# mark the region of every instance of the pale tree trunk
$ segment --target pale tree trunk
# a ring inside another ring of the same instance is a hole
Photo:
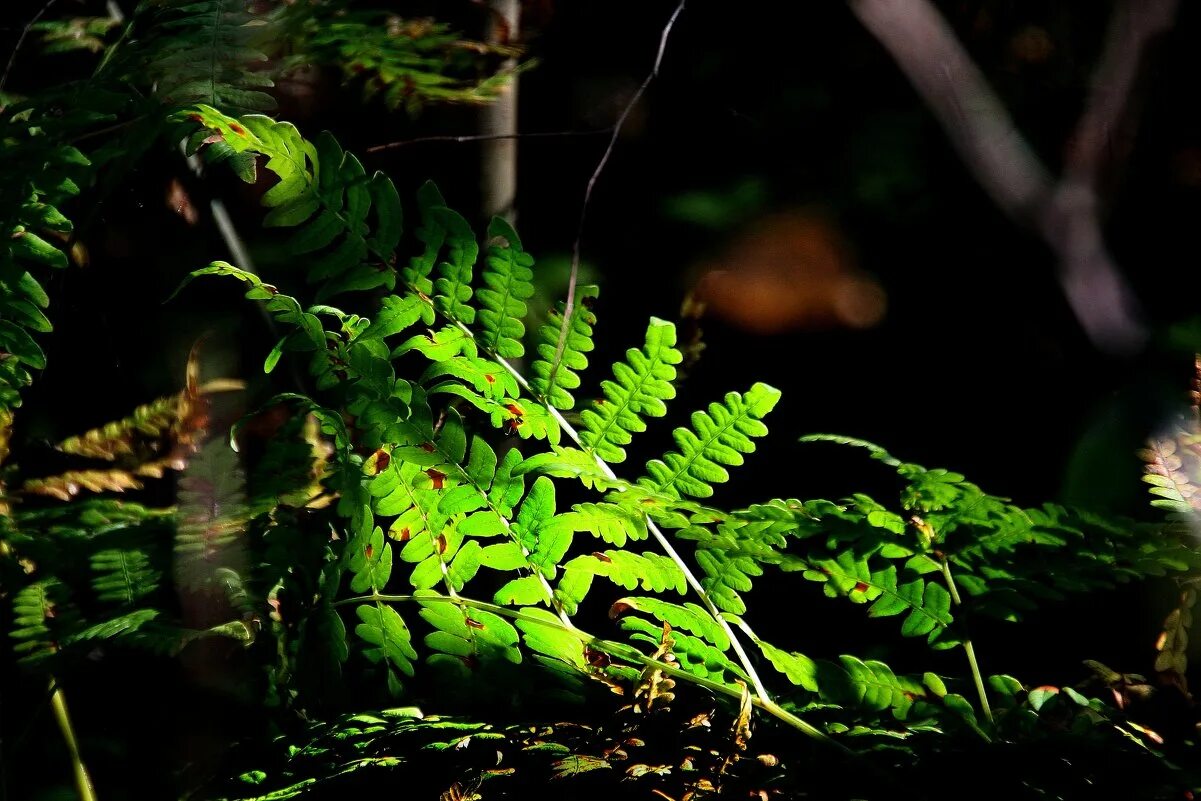
[[[482,207],[485,217],[501,216],[511,223],[515,221],[515,205],[517,182],[517,145],[518,77],[515,70],[516,60],[511,58],[502,65],[502,69],[513,72],[508,84],[499,97],[484,107],[481,117],[481,134],[492,137],[508,137],[487,139],[483,141],[481,172]],[[518,41],[520,21],[520,0],[489,0],[490,19],[488,24],[487,41],[491,44],[506,45]]]

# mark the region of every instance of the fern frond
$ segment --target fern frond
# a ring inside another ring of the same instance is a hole
[[[515,55],[515,49],[465,40],[447,25],[430,19],[405,19],[379,11],[348,9],[343,1],[312,7],[298,3],[285,10],[284,22],[292,29],[299,62],[332,64],[342,72],[344,82],[361,84],[364,100],[379,96],[390,109],[404,108],[412,114],[428,103],[463,103],[476,105],[488,102],[502,92],[509,75],[487,70],[482,61]]]
[[[672,645],[671,652],[678,662],[678,666],[690,674],[712,681],[729,683],[734,679],[746,680],[745,673],[719,649],[701,638],[690,636],[674,628],[670,634]],[[633,615],[621,619],[621,629],[631,632],[630,639],[656,646],[661,643],[663,624],[657,625]]]
[[[66,640],[66,644],[72,645],[77,643],[101,640],[111,640],[124,637],[140,630],[149,623],[159,616],[159,611],[151,609],[141,609],[91,625],[73,634]]]
[[[61,649],[66,623],[70,618],[66,607],[67,587],[56,578],[46,578],[28,585],[13,595],[13,629],[8,633],[16,642],[13,647],[23,663],[42,661]]]
[[[688,603],[681,605],[649,597],[626,597],[616,601],[610,612],[611,617],[629,610],[643,611],[661,622],[670,624],[674,629],[681,629],[691,632],[722,651],[728,650],[731,645],[729,637],[710,613],[696,604]]]
[[[533,276],[533,257],[523,250],[521,240],[510,224],[500,217],[493,217],[488,229],[488,253],[481,279],[484,286],[475,292],[479,303],[479,321],[482,331],[477,341],[489,351],[505,359],[521,358],[525,352],[522,342],[525,332],[524,319],[527,313],[526,301],[534,295]]]
[[[105,492],[119,492],[142,489],[142,484],[134,474],[125,470],[76,470],[65,472],[59,475],[29,480],[22,485],[21,490],[25,494],[49,496],[65,502],[70,501],[82,491],[98,493]]]
[[[430,658],[431,664],[452,669],[461,672],[481,661],[501,660],[516,664],[523,660],[518,646],[520,638],[516,629],[504,618],[482,609],[470,609],[451,603],[441,601],[421,603],[420,616],[436,630],[425,636],[425,644],[438,653]]]
[[[755,451],[754,439],[765,435],[768,431],[761,420],[778,402],[781,392],[765,384],[757,383],[744,395],[733,392],[727,394],[724,403],[711,403],[707,411],[695,412],[692,417],[692,428],[677,428],[673,435],[680,451],[667,453],[662,460],[653,460],[647,464],[647,476],[638,482],[657,491],[679,496],[710,497],[713,493],[713,484],[728,481],[729,475],[724,467],[742,465],[743,455]]]
[[[568,410],[574,407],[576,401],[570,392],[580,386],[579,374],[588,367],[587,354],[594,349],[593,330],[597,320],[591,308],[599,293],[599,288],[593,285],[584,285],[577,288],[571,316],[568,322],[562,352],[558,354],[558,344],[563,325],[563,315],[565,304],[561,302],[548,313],[546,322],[539,330],[539,343],[536,348],[539,358],[530,367],[530,388],[549,405],[561,410]],[[559,358],[555,364],[556,352]],[[635,404],[635,414],[639,410]]]
[[[641,589],[658,592],[663,592],[670,589],[682,595],[687,591],[685,577],[679,566],[670,558],[653,553],[640,554],[630,551],[610,550],[573,558],[563,565],[563,575],[556,588],[556,598],[563,606],[569,615],[574,614],[592,586],[593,578],[599,575],[628,590]]]
[[[364,653],[370,661],[386,663],[390,668],[388,673],[389,687],[398,695],[401,687],[397,672],[410,677],[414,675],[413,661],[419,657],[411,644],[411,633],[400,615],[392,607],[382,603],[356,606],[356,615],[361,622],[355,627],[356,634],[370,646]]]
[[[628,349],[626,361],[614,363],[614,380],[601,382],[605,398],[581,412],[582,428],[579,435],[585,448],[609,463],[618,463],[625,460],[624,447],[632,441],[632,435],[647,429],[642,417],[663,417],[666,413],[665,401],[675,397],[674,380],[677,366],[683,357],[675,347],[676,335],[674,324],[653,318],[648,327],[644,346],[640,349]]]
[[[89,558],[93,574],[92,585],[100,601],[119,604],[123,606],[131,606],[158,589],[162,574],[152,564],[150,555],[145,550],[134,548],[115,548],[98,551]]]
[[[275,108],[274,98],[262,91],[274,84],[265,72],[251,70],[249,65],[267,61],[261,49],[270,33],[265,16],[249,12],[244,0],[156,0],[141,6],[133,21],[134,37],[107,67],[108,72],[119,78],[141,84],[151,83],[157,96],[169,104],[184,105],[200,103],[232,111],[268,111]]]
[[[201,152],[211,162],[230,161],[239,177],[250,183],[256,179],[255,156],[266,157],[265,168],[278,177],[280,181],[263,195],[262,203],[270,210],[264,220],[264,226],[298,228],[290,243],[291,252],[312,262],[307,280],[321,283],[317,293],[318,300],[341,292],[395,287],[394,251],[401,237],[402,213],[395,185],[380,171],[369,177],[356,157],[343,151],[331,135],[321,134],[314,144],[303,138],[294,126],[256,114],[233,119],[208,106],[200,105],[175,115],[187,133],[188,153]]]
[[[1190,454],[1182,451],[1177,440],[1173,438],[1155,438],[1148,442],[1147,447],[1138,453],[1145,463],[1144,481],[1151,485],[1150,492],[1156,498],[1150,502],[1152,506],[1165,509],[1185,518],[1201,513],[1201,497],[1193,478],[1197,471],[1188,469],[1184,461]],[[1192,463],[1198,464],[1195,457]]]

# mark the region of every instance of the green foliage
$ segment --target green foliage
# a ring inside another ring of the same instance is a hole
[[[248,66],[267,60],[263,50],[271,32],[263,15],[250,12],[243,0],[154,0],[140,4],[132,24],[136,32],[131,47],[117,49],[109,68],[120,78],[154,86],[156,95],[170,105],[206,104],[237,111],[265,111],[275,108],[275,100],[263,90],[274,85],[269,75],[261,71],[252,71]]]
[[[381,11],[354,9],[344,0],[315,4],[296,3],[285,9],[281,22],[290,35],[298,54],[285,62],[285,69],[314,62],[335,65],[340,69],[344,82],[360,85],[364,100],[378,97],[389,109],[403,107],[412,114],[428,103],[486,103],[503,90],[509,78],[507,73],[484,69],[486,59],[516,55],[515,49],[465,40],[448,25],[431,19],[406,19]]]
[[[1065,727],[1117,753],[1160,753],[1135,715],[1065,686],[1057,693],[981,673],[969,625],[986,617],[1013,623],[1068,595],[1164,575],[1195,583],[1201,560],[1177,526],[1141,526],[1052,505],[1027,509],[986,493],[957,473],[903,462],[863,440],[818,435],[808,440],[863,448],[899,482],[895,498],[775,499],[730,511],[703,505],[756,448],[781,392],[761,382],[696,411],[639,479],[615,474],[634,438],[668,414],[682,357],[673,325],[655,318],[573,423],[567,417],[588,377],[598,290],[585,285],[535,333],[529,377],[520,372],[536,267],[514,229],[497,218],[487,227],[483,265],[476,233],[431,183],[419,189],[414,243],[405,242],[400,195],[387,175],[368,171],[328,133],[309,140],[292,124],[239,110],[262,108],[264,77],[242,66],[256,57],[254,17],[239,3],[211,0],[144,4],[100,75],[142,64],[168,108],[142,104],[148,127],[250,183],[265,182],[263,227],[290,230],[291,294],[242,267],[218,261],[189,274],[235,279],[281,331],[263,357],[264,374],[301,355],[313,386],[271,399],[261,414],[283,419],[258,443],[254,416],[226,433],[211,418],[207,395],[237,382],[200,383],[193,365],[182,393],[141,406],[128,417],[60,442],[60,452],[112,464],[19,481],[2,499],[4,580],[16,657],[30,670],[48,672],[100,644],[126,644],[173,655],[203,637],[222,637],[243,647],[277,713],[317,722],[345,706],[448,697],[430,688],[465,687],[450,702],[513,693],[515,700],[586,699],[595,687],[627,694],[631,703],[582,736],[497,726],[395,713],[318,722],[278,776],[247,772],[241,781],[262,798],[286,798],[368,769],[402,767],[421,749],[443,754],[491,742],[489,759],[439,791],[460,798],[499,778],[495,754],[553,754],[545,775],[559,782],[608,771],[636,782],[670,781],[678,797],[703,797],[748,775],[752,709],[837,755],[850,750],[876,765],[934,765],[971,742],[1039,747]],[[5,456],[19,390],[46,359],[28,332],[48,332],[47,295],[33,274],[66,264],[71,224],[57,208],[79,192],[94,165],[58,123],[43,125],[29,107],[5,117],[0,160],[26,165],[0,196],[8,236],[0,267],[0,404]],[[904,662],[928,658],[919,645],[964,651],[964,675],[903,674],[881,659],[887,647],[824,658],[758,637],[751,617],[786,623],[783,639],[800,641],[823,596],[888,620],[862,630],[910,639]],[[409,37],[421,61],[381,48],[377,81],[400,103],[406,75],[414,96],[449,99],[465,86],[415,80],[444,42],[440,29]],[[327,25],[298,27],[314,47],[361,64],[360,46],[406,37],[352,12]],[[1157,504],[1181,516],[1193,511],[1192,475],[1178,450],[1195,442],[1179,437],[1148,456]],[[716,711],[670,716],[707,693],[729,702],[730,722],[703,747],[677,739],[694,729],[711,729]],[[78,494],[164,491],[145,484],[180,468],[173,506],[161,509]],[[1187,592],[1160,652],[1183,683]],[[754,597],[768,571],[786,574],[787,602]],[[661,719],[676,739],[656,759],[640,757]],[[203,623],[185,624],[197,599],[207,605]],[[375,735],[397,738],[397,753],[381,751]],[[582,630],[585,619],[612,637]]]

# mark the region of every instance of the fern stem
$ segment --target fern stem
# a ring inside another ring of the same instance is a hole
[[[694,675],[677,667],[649,657],[630,645],[596,637],[571,624],[565,625],[543,618],[530,615],[519,610],[461,596],[455,597],[431,595],[392,595],[374,594],[341,599],[332,603],[333,607],[369,602],[383,603],[428,602],[442,602],[471,607],[514,620],[550,627],[567,633],[589,646],[617,657],[637,662],[645,666],[654,668],[676,679],[703,687],[713,692],[737,699],[743,698],[743,689]],[[807,736],[848,753],[854,753],[846,746],[769,699],[754,697],[752,704]]]
[[[965,638],[963,642],[963,648],[967,657],[984,716],[992,724],[993,717],[981,671],[976,656],[973,644],[970,638]],[[951,572],[949,562],[944,555],[940,560],[944,578],[951,596],[952,600],[957,607],[962,606],[962,600]]]
[[[687,563],[682,558],[655,523],[647,516],[646,521],[648,530],[665,553],[682,572],[688,585],[697,595],[729,639],[741,666],[751,681],[759,701],[768,706],[775,703],[735,633]],[[563,432],[582,449],[587,450],[579,434],[558,409],[547,403],[541,403]],[[508,361],[494,352],[489,355],[516,380],[520,387],[534,397],[538,397],[522,373]],[[615,481],[620,481],[610,465],[594,452],[589,451],[597,465],[607,477]],[[456,327],[474,340],[474,332],[459,320],[448,317]]]
[[[82,801],[96,801],[97,797],[87,769],[82,760],[74,730],[66,704],[65,697],[55,680],[51,678],[51,701],[56,719],[69,753],[73,766],[77,790]]]

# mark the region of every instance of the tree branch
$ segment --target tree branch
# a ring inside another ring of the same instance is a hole
[[[1054,182],[939,11],[927,0],[850,0],[850,8],[864,26],[888,51],[933,112],[968,169],[1001,210],[1013,220],[1036,229],[1059,258],[1058,280],[1076,317],[1096,347],[1118,354],[1139,350],[1147,338],[1137,300],[1107,250],[1101,229],[1096,186],[1113,134],[1128,106],[1143,51],[1149,39],[1170,27],[1179,0],[1125,0],[1112,18],[1107,48],[1096,71],[1089,99],[1071,142],[1063,177]]]

